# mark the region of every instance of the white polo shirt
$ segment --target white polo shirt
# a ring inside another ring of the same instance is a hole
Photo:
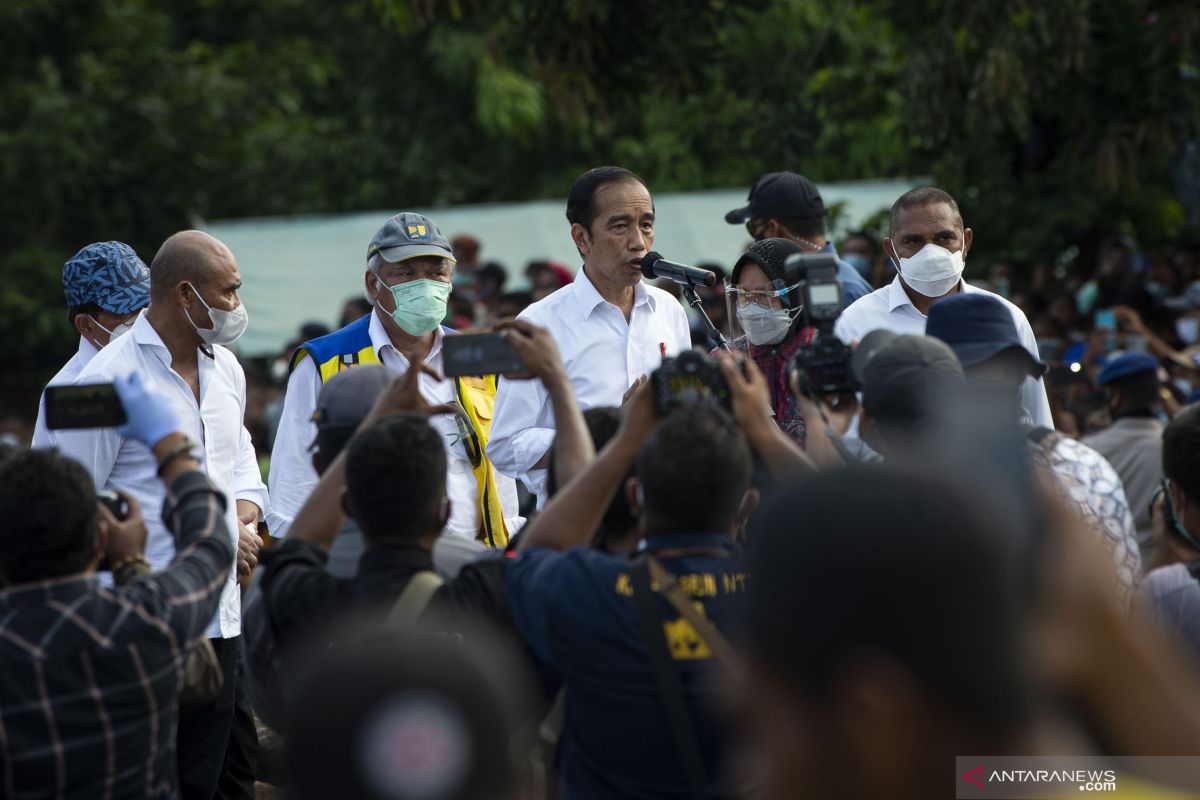
[[[268,512],[267,491],[261,480],[254,449],[243,421],[245,409],[245,376],[234,354],[222,346],[214,346],[212,358],[198,351],[200,403],[186,381],[171,368],[172,356],[145,314],[140,315],[130,332],[105,346],[80,373],[75,383],[103,383],[134,373],[171,404],[182,425],[182,432],[200,445],[196,452],[203,470],[228,501],[225,516],[230,538],[236,552],[239,527],[235,500],[249,500]],[[83,464],[91,475],[97,489],[122,489],[140,504],[148,532],[145,555],[154,570],[162,570],[175,558],[175,538],[162,521],[162,507],[166,492],[157,475],[157,460],[148,446],[120,435],[115,428],[58,431],[58,450]],[[207,631],[209,638],[230,638],[240,634],[241,595],[236,584],[236,555],[222,592],[217,615]]]
[[[636,379],[658,368],[664,355],[673,356],[692,347],[688,319],[680,302],[666,292],[644,283],[636,284],[633,311],[628,322],[620,308],[604,299],[581,268],[572,283],[524,310],[518,318],[548,329],[557,345],[581,409],[621,405],[624,394]],[[548,393],[539,380],[512,381],[500,379],[491,437],[486,451],[497,469],[522,481],[532,493],[544,494],[547,469],[532,469],[552,446],[555,433],[553,413]]]
[[[76,378],[99,351],[89,340],[81,336],[77,352],[48,383],[48,387],[74,384]],[[35,424],[31,446],[35,448],[49,448],[56,446],[56,432],[47,428],[45,422],[45,392],[43,391]]]
[[[859,299],[845,310],[835,323],[834,332],[843,342],[860,341],[870,332],[879,329],[889,329],[897,333],[924,335],[927,319],[912,303],[898,274],[890,284]],[[1054,427],[1047,395],[1041,378],[1027,378],[1021,390],[1021,406],[1035,425],[1050,428]],[[1011,312],[1022,345],[1036,358],[1040,358],[1035,336],[1025,315],[1021,309],[1001,296],[960,281],[961,291],[966,294],[983,294],[998,299]]]

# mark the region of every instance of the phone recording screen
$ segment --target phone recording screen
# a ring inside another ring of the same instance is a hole
[[[113,427],[124,424],[128,419],[113,384],[103,384],[90,384],[47,387],[45,394],[46,425],[50,429]]]

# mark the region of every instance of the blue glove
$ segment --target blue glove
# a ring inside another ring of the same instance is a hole
[[[114,380],[114,385],[126,413],[127,422],[116,430],[122,435],[140,442],[151,448],[168,435],[182,431],[183,427],[170,403],[160,394],[149,388],[136,372],[127,377],[117,376]]]

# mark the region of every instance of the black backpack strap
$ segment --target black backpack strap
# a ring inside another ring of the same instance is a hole
[[[662,620],[651,583],[649,564],[644,554],[630,562],[629,571],[635,609],[638,617],[643,639],[678,755],[695,798],[703,800],[708,797],[708,779],[678,670],[669,653]]]

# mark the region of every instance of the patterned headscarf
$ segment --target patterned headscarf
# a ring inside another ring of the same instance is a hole
[[[148,306],[150,299],[150,270],[129,245],[114,241],[89,244],[64,264],[62,282],[68,307],[77,307],[92,303],[113,314],[124,315]]]

